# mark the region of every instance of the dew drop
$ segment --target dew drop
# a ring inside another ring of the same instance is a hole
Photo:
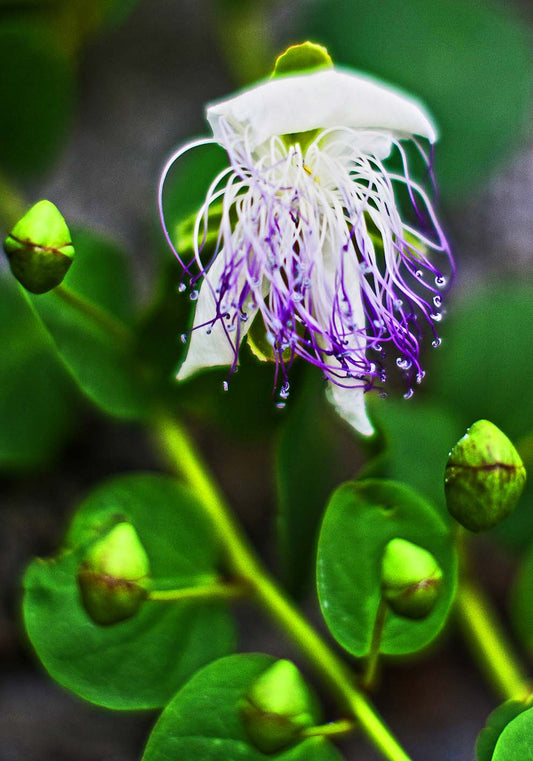
[[[389,397],[388,396],[387,392],[383,391],[382,390],[379,394],[379,396],[381,399],[385,399]]]
[[[229,385],[228,381],[223,381],[222,387],[223,385],[223,389],[226,393],[229,389]]]
[[[198,298],[198,297],[199,294],[197,290],[192,290],[189,295],[190,300],[192,301],[196,301]]]
[[[438,296],[434,296],[433,301],[435,307],[440,308],[442,304],[442,301],[441,297],[437,295]]]
[[[206,330],[206,334],[209,335],[211,335],[212,331],[212,328],[207,328]]]
[[[186,333],[182,333],[180,337],[181,342],[185,344],[187,341],[188,337]]]
[[[417,384],[420,384],[423,380],[425,376],[426,372],[422,370],[418,372],[416,376],[416,380]]]
[[[419,269],[419,270],[416,271],[415,274],[418,279],[422,279],[424,275],[423,271]]]
[[[430,314],[430,318],[435,322],[441,322],[442,320],[442,313],[438,312],[434,313],[432,313]]]
[[[178,285],[178,292],[182,293],[183,292],[186,290],[186,286],[183,282]]]
[[[244,312],[243,311],[240,315],[240,319],[242,322],[246,322],[248,319],[248,314]]]
[[[276,404],[276,406],[278,409],[282,409],[285,408],[286,405],[285,402],[280,402]]]
[[[407,390],[407,392],[402,396],[406,399],[409,399],[413,397],[414,394],[414,390],[411,388]]]
[[[393,308],[398,311],[402,308],[403,304],[403,302],[401,299],[397,299],[393,301]]]
[[[440,288],[444,287],[447,283],[447,281],[446,277],[442,276],[437,276],[435,279],[435,285]]]
[[[437,337],[436,339],[432,341],[432,345],[434,348],[438,348],[441,344],[442,343],[442,339]]]

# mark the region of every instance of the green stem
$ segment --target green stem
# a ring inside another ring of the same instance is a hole
[[[456,600],[456,613],[471,645],[472,652],[480,667],[494,687],[498,694],[504,699],[521,699],[531,691],[531,686],[523,674],[522,669],[513,652],[513,648],[501,626],[497,616],[482,589],[469,578],[463,578],[460,583]]]
[[[318,736],[325,737],[332,737],[345,735],[353,732],[356,726],[352,720],[344,719],[305,729],[301,732],[301,736],[306,738]]]
[[[198,586],[187,587],[179,589],[157,590],[153,590],[149,592],[148,599],[152,601],[173,602],[185,600],[202,599],[233,599],[243,597],[249,594],[249,586],[241,582],[237,583],[229,583],[213,582],[215,583]]]
[[[128,326],[100,307],[90,300],[75,293],[62,283],[54,289],[53,293],[74,309],[88,317],[116,340],[122,344],[131,345],[134,339],[133,334]]]
[[[376,679],[377,669],[379,661],[380,652],[380,648],[388,607],[386,601],[381,597],[376,614],[369,655],[367,660],[364,674],[361,683],[364,688],[368,690],[373,687]]]
[[[310,625],[265,570],[234,519],[224,499],[200,458],[186,432],[177,421],[161,413],[154,419],[154,431],[157,441],[171,468],[186,480],[195,491],[214,525],[225,552],[229,567],[234,574],[248,583],[261,606],[299,648],[312,665],[319,676],[341,703],[357,720],[362,730],[387,761],[411,761],[377,713],[365,695],[356,687],[352,673],[345,664]]]

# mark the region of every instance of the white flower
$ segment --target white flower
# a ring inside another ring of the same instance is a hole
[[[189,148],[218,142],[227,152],[230,166],[215,177],[196,219],[193,262],[183,266],[191,281],[197,304],[188,352],[177,377],[181,380],[206,367],[237,364],[240,345],[254,319],[262,321],[276,364],[276,379],[283,399],[288,393],[288,370],[297,356],[319,367],[328,381],[328,397],[342,417],[363,435],[374,432],[365,410],[364,392],[386,378],[382,361],[385,349],[390,348],[407,380],[410,396],[413,382],[424,377],[419,360],[421,333],[418,323],[420,316],[431,325],[439,320],[440,292],[446,280],[428,257],[434,252],[444,253],[448,265],[449,250],[424,189],[409,177],[402,139],[413,139],[425,159],[415,135],[434,143],[437,133],[429,116],[415,100],[363,76],[331,68],[273,79],[206,108],[213,137],[184,146],[169,160],[160,182],[160,205],[164,180],[171,164]],[[210,208],[222,209],[215,253],[207,262],[202,259]],[[394,190],[399,187],[414,209],[417,228],[401,218]],[[400,156],[402,171],[390,170],[383,164],[393,150]],[[202,278],[199,294],[194,286]]]

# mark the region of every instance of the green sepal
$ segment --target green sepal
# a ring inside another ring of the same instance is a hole
[[[276,59],[272,77],[277,77],[285,75],[290,75],[333,67],[333,62],[327,50],[324,46],[307,41],[303,43],[292,45]]]

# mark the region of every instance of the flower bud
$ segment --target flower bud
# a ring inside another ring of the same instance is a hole
[[[313,726],[317,723],[317,717],[315,701],[301,674],[294,664],[287,660],[278,660],[263,673],[253,684],[240,706],[240,713],[247,735],[254,746],[264,754],[275,753],[295,742],[303,729]]]
[[[479,420],[471,426],[451,451],[445,470],[445,490],[448,510],[457,521],[471,531],[477,532],[491,528],[512,512],[523,490],[526,480],[526,472],[521,459],[511,441],[493,424],[486,420]]]
[[[92,545],[78,573],[78,583],[83,604],[87,612],[94,622],[103,625],[118,623],[135,615],[146,598],[149,584],[149,560],[136,532],[132,525],[126,522],[120,522],[109,533]]]
[[[440,592],[442,577],[442,571],[432,554],[422,547],[401,538],[394,538],[387,544],[382,560],[381,575],[383,596],[389,606],[396,614],[405,618],[414,619],[424,618],[430,614],[433,609]]]
[[[54,288],[61,283],[71,264],[74,256],[74,248],[72,244],[70,232],[63,217],[55,205],[45,199],[36,204],[20,219],[4,242],[4,249],[9,261],[12,272],[18,281],[29,291],[36,294],[42,294]]]

